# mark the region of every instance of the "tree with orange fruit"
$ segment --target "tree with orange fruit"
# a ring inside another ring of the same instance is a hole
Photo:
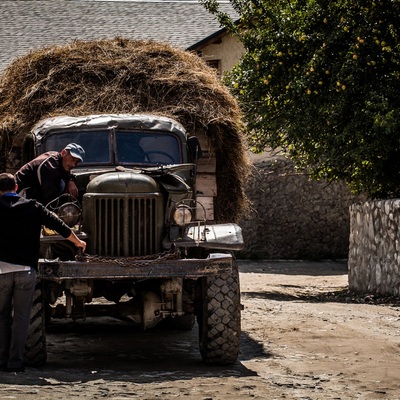
[[[219,10],[218,0],[201,0],[205,7],[217,16],[223,26],[239,37],[247,51],[238,64],[223,79],[237,97],[245,114],[250,144],[255,151],[262,151],[266,146],[282,150],[300,167],[308,169],[312,177],[332,181],[344,181],[356,193],[365,193],[372,198],[400,197],[400,0],[284,0],[229,0],[240,17],[235,22]]]

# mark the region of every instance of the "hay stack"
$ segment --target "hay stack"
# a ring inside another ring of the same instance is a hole
[[[27,133],[41,119],[57,115],[76,116],[101,113],[153,113],[174,118],[183,124],[190,135],[206,135],[211,150],[217,156],[217,182],[219,197],[216,206],[216,215],[219,221],[236,221],[248,204],[244,190],[249,164],[245,142],[242,132],[241,117],[236,101],[221,83],[214,71],[195,55],[168,45],[151,41],[138,41],[116,38],[96,41],[75,41],[62,46],[54,46],[37,50],[15,60],[0,77],[0,144],[1,148],[0,169],[12,169],[20,165],[12,165],[12,159],[17,154]]]

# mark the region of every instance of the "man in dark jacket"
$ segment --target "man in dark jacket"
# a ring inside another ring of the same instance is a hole
[[[61,152],[51,151],[42,154],[21,167],[16,174],[19,193],[25,197],[35,199],[45,205],[61,195],[63,192],[68,193],[75,197],[78,197],[78,190],[75,181],[75,177],[70,171],[76,167],[78,163],[82,161],[85,154],[84,150],[79,144],[73,143],[69,143]]]
[[[16,192],[18,187],[14,175],[7,173],[0,173],[0,180],[0,368],[7,371],[20,372],[24,371],[24,352],[29,329],[31,309],[36,277],[36,270],[39,258],[40,236],[42,225],[54,230],[80,248],[85,251],[86,243],[78,238],[74,232],[61,220],[53,213],[48,210],[40,203],[34,200],[30,200],[20,197]]]

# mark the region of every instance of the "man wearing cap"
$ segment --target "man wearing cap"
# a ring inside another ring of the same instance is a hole
[[[17,180],[18,188],[19,193],[27,198],[33,198],[40,202],[45,206],[63,193],[68,193],[75,197],[78,197],[78,189],[75,183],[75,176],[70,172],[78,163],[82,161],[85,154],[84,150],[79,144],[73,143],[69,143],[61,152],[51,151],[42,154],[21,167],[15,175]]]

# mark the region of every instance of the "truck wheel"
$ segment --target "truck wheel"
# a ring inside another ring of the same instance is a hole
[[[33,304],[31,313],[30,326],[25,352],[25,357],[27,365],[37,367],[42,366],[45,364],[47,357],[46,342],[44,302],[43,295],[43,289],[42,282],[39,281],[36,285],[33,300]]]
[[[200,313],[198,314],[199,336],[199,346],[201,355],[204,362],[208,364],[214,364],[227,365],[232,364],[236,361],[239,354],[240,346],[241,322],[241,315],[239,276],[237,262],[233,259],[232,273],[224,273],[220,275],[203,278],[202,283],[202,305]]]

